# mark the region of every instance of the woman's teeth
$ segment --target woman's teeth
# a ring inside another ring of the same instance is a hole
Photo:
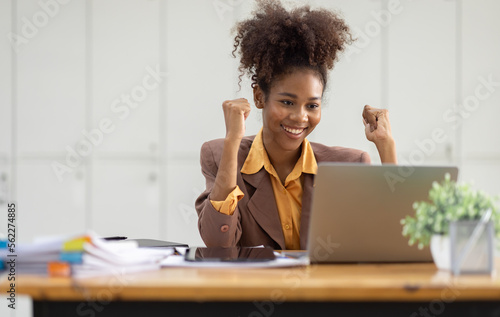
[[[290,133],[295,134],[299,134],[305,130],[303,129],[294,129],[283,126],[282,126],[284,130]]]

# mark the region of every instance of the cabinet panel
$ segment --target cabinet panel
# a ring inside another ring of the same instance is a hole
[[[49,161],[39,160],[40,161],[18,162],[17,198],[18,206],[18,222],[19,242],[31,242],[34,237],[52,235],[73,234],[85,231],[85,171],[83,166],[79,168],[62,182],[58,181],[54,175]]]
[[[239,64],[239,55],[235,58],[231,58],[232,65],[229,66],[232,73],[230,80],[232,81],[232,90],[231,92],[234,99],[241,98],[246,98],[251,103],[251,111],[245,123],[246,127],[245,135],[254,135],[258,133],[262,127],[262,110],[256,108],[253,96],[253,90],[251,87],[251,80],[247,76],[243,76],[240,85],[238,85],[240,75],[238,70]],[[233,28],[237,22],[251,18],[253,12],[257,5],[256,1],[230,1],[220,2],[228,5],[220,14],[223,18],[218,18],[226,23],[228,31],[224,31],[224,34]],[[225,126],[222,108],[222,102],[218,102],[216,109],[219,121],[222,129],[218,126],[220,130],[220,134],[214,135],[214,138],[223,138],[225,135]],[[235,34],[230,32],[231,35],[228,41],[232,47]],[[232,53],[232,48],[226,52]]]
[[[92,202],[90,219],[91,223],[90,228],[102,236],[125,236],[133,238],[145,238],[158,239],[160,235],[159,213],[158,206],[159,197],[158,168],[154,163],[129,161],[125,160],[111,161],[95,161],[92,168],[92,176],[91,185],[92,189],[91,198]]]
[[[92,59],[91,72],[91,85],[93,94],[91,127],[97,128],[102,120],[110,120],[112,128],[103,133],[103,141],[95,148],[95,153],[117,153],[130,152],[147,154],[158,147],[159,126],[158,113],[158,98],[161,82],[168,80],[163,74],[166,70],[159,70],[159,1],[126,0],[93,1],[90,14],[92,23],[91,44]]]
[[[12,95],[11,70],[11,60],[12,48],[9,41],[2,40],[4,41],[0,41],[0,157],[7,157],[11,150],[11,99]],[[0,1],[0,34],[11,34],[11,1]]]
[[[459,173],[460,181],[471,182],[474,188],[485,192],[493,196],[500,195],[500,183],[497,181],[500,177],[500,162],[497,160],[484,160],[470,159],[463,163]]]
[[[382,71],[381,55],[382,39],[386,26],[382,25],[374,18],[373,14],[379,12],[383,9],[380,1],[365,0],[361,1],[312,1],[313,5],[329,8],[340,12],[351,29],[353,36],[357,39],[352,45],[348,46],[346,51],[339,55],[339,59],[330,74],[329,81],[324,97],[322,109],[322,121],[308,139],[330,145],[338,145],[371,151],[371,146],[365,137],[361,116],[364,105],[368,104],[377,107],[386,107],[386,105],[381,105]]]
[[[463,151],[466,157],[470,154],[488,156],[493,155],[500,157],[500,126],[497,121],[500,116],[500,42],[499,38],[500,24],[498,17],[500,10],[500,2],[492,0],[482,0],[478,1],[463,1],[463,40],[462,44],[463,56],[463,71],[462,96],[458,117],[462,118],[463,128]]]
[[[443,1],[423,0],[421,1],[401,1],[402,11],[389,26],[388,53],[388,77],[389,105],[392,128],[398,148],[403,160],[412,164],[428,164],[436,158],[443,159],[448,155],[447,149],[455,143],[455,133],[450,125],[444,118],[453,108],[456,96],[455,92],[456,60],[455,1]],[[435,130],[441,138],[433,139],[433,134]]]
[[[187,243],[191,246],[203,246],[204,244],[199,234],[197,225],[198,217],[195,208],[195,200],[205,188],[205,181],[201,171],[199,161],[190,160],[188,161],[180,161],[170,162],[166,171],[167,185],[167,192],[165,193],[168,201],[165,227],[167,232],[166,239],[174,241]]]
[[[66,146],[74,147],[82,138],[81,130],[85,128],[85,2],[81,1],[70,2],[63,5],[55,0],[49,8],[41,5],[46,2],[26,1],[17,1],[17,34],[26,38],[26,43],[19,44],[17,53],[18,61],[17,69],[18,73],[18,108],[17,112],[18,120],[17,130],[18,138],[18,148],[21,155],[27,153],[59,153],[66,152]]]
[[[0,159],[0,208],[2,208],[8,204],[14,197],[12,197],[10,192],[11,176],[12,171],[11,170],[11,165],[6,162],[6,159]],[[0,232],[3,232],[6,227],[1,225]],[[1,219],[0,224],[5,220]]]
[[[166,117],[167,131],[167,141],[169,154],[173,155],[186,152],[193,157],[198,157],[199,150],[203,141],[226,136],[222,106],[222,101],[234,98],[236,89],[234,84],[237,80],[236,64],[231,56],[232,48],[232,36],[230,32],[233,25],[233,10],[225,11],[220,19],[214,2],[202,0],[194,1],[168,1],[165,9],[167,29],[165,41],[167,58],[168,81],[166,101],[167,105]],[[246,96],[247,100],[252,96]]]

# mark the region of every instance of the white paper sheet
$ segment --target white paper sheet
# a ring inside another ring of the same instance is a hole
[[[289,267],[304,266],[309,265],[309,257],[304,257],[296,259],[292,258],[284,257],[277,257],[275,260],[262,262],[199,262],[185,261],[184,256],[180,255],[172,255],[161,261],[161,267],[183,267],[206,268],[270,268]]]

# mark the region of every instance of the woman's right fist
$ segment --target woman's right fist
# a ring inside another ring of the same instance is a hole
[[[241,140],[245,134],[245,121],[249,114],[251,110],[251,106],[247,99],[243,98],[239,98],[241,99],[229,100],[224,101],[222,105],[224,113],[225,122],[226,128],[226,139],[236,139]]]

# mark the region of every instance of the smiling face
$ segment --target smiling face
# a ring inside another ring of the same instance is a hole
[[[255,100],[257,108],[261,108],[263,117],[263,139],[264,145],[269,154],[272,152],[277,154],[289,152],[296,153],[301,150],[300,147],[303,141],[314,129],[320,121],[321,117],[321,101],[323,90],[323,85],[317,73],[311,70],[305,69],[300,69],[283,76],[272,83],[267,100],[264,96],[262,91],[257,87],[254,92]]]

